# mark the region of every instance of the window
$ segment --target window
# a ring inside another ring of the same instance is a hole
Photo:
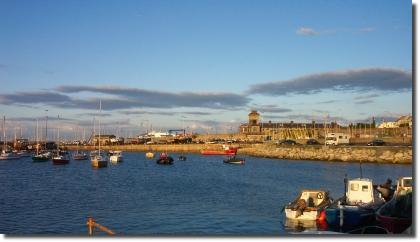
[[[342,139],[343,137],[344,136],[339,136],[339,139]]]
[[[368,185],[363,185],[362,187],[362,191],[365,192],[367,192],[369,190]]]
[[[359,184],[354,183],[352,184],[351,185],[351,191],[358,191],[359,189]]]

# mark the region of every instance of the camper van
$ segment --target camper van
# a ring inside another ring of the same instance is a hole
[[[350,135],[343,133],[328,133],[326,139],[326,145],[336,145],[345,144],[349,144]]]

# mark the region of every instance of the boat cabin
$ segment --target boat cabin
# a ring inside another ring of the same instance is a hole
[[[328,192],[321,190],[303,190],[302,189],[301,194],[299,199],[301,199],[305,200],[307,207],[316,207],[319,205],[326,199],[328,200]]]
[[[401,177],[398,179],[397,186],[397,194],[405,194],[412,190],[412,177]]]
[[[346,199],[346,203],[348,204],[369,203],[374,202],[373,186],[372,181],[372,180],[364,178],[358,178],[356,179],[348,180],[347,184]]]

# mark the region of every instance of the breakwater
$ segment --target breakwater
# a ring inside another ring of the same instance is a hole
[[[412,146],[380,146],[376,147],[362,146],[324,146],[320,145],[314,146],[306,146],[301,145],[295,146],[277,146],[273,144],[236,144],[232,146],[239,146],[238,155],[247,155],[260,157],[295,160],[314,160],[327,161],[350,162],[388,163],[401,164],[412,164]],[[145,152],[149,151],[156,152],[199,153],[204,149],[213,150],[222,150],[222,145],[218,144],[170,144],[168,145],[136,145],[100,146],[104,150],[112,150],[135,151]],[[94,146],[79,146],[79,150],[94,150]],[[66,146],[70,150],[76,150],[77,146]]]

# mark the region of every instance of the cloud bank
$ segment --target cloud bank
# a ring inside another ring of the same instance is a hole
[[[367,68],[365,69],[355,69],[343,71],[337,71],[314,74],[304,76],[288,80],[252,85],[248,91],[248,94],[259,94],[271,96],[275,96],[291,94],[311,94],[318,93],[325,90],[348,91],[356,91],[365,92],[374,90],[375,91],[404,91],[412,88],[412,72],[391,68]]]

